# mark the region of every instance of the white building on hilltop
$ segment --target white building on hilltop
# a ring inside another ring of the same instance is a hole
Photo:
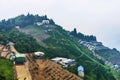
[[[49,24],[50,23],[49,20],[43,20],[42,23],[45,24]]]
[[[50,23],[49,20],[42,20],[42,22],[38,22],[34,23],[38,25],[36,26],[40,26],[45,24],[49,24]]]
[[[44,24],[40,22],[39,22],[35,23],[38,25],[36,26],[40,26]]]
[[[20,26],[16,26],[15,28],[19,31],[20,31]]]

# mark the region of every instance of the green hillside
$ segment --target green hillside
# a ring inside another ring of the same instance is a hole
[[[94,56],[93,56],[92,52],[82,45],[81,46],[78,42],[79,39],[77,37],[71,36],[71,34],[70,32],[65,30],[60,26],[56,25],[54,21],[51,19],[47,18],[47,16],[41,16],[28,14],[27,16],[23,15],[8,20],[4,20],[0,22],[0,30],[3,35],[5,35],[5,37],[1,36],[0,41],[1,40],[6,43],[7,41],[11,41],[15,43],[15,45],[16,49],[20,52],[26,52],[28,53],[36,51],[42,51],[46,53],[45,58],[50,59],[56,57],[63,57],[75,59],[77,63],[76,65],[72,67],[68,67],[67,69],[77,75],[77,66],[82,65],[84,66],[85,70],[85,75],[84,80],[119,80],[120,78],[118,78],[116,74],[114,74],[112,69],[107,66],[103,64],[103,62],[98,59]],[[93,36],[84,36],[82,35],[83,38],[81,39],[89,41],[93,40],[96,41],[96,38]],[[46,24],[38,25],[37,22],[42,22],[42,20],[48,20],[50,24]],[[21,28],[17,29],[16,30],[16,26],[18,26]],[[11,29],[8,29],[9,28]]]
[[[82,65],[85,67],[85,75],[84,79],[87,80],[95,80],[93,79],[102,80],[100,79],[105,80],[115,80],[113,75],[112,72],[112,70],[101,63],[97,58],[93,56],[91,51],[90,51],[86,48],[78,44],[78,39],[76,38],[70,37],[69,32],[63,29],[61,28],[63,27],[53,25],[52,28],[51,25],[35,26],[36,25],[32,26],[28,26],[24,28],[21,29],[22,32],[26,33],[28,32],[33,34],[29,34],[31,35],[35,38],[37,38],[40,34],[46,34],[50,36],[50,37],[46,39],[42,39],[42,42],[48,46],[49,47],[45,49],[46,55],[47,58],[51,58],[61,56],[59,57],[64,57],[76,59],[77,63],[77,65],[73,67],[70,67],[67,69],[74,73],[77,74],[77,66]],[[53,30],[51,31],[45,32],[44,29],[45,26],[50,26],[50,28]],[[33,26],[34,28],[32,31]],[[38,36],[33,36],[36,35]],[[39,30],[40,28],[40,32]],[[38,33],[39,35],[37,35]],[[37,30],[34,30],[35,29]],[[37,32],[34,32],[35,31]],[[42,44],[41,45],[42,47]]]

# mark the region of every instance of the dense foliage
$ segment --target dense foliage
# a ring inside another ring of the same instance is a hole
[[[15,47],[19,52],[24,53],[31,53],[36,51],[40,49],[42,49],[42,48],[36,41],[33,37],[24,33],[20,32],[16,30],[13,30],[8,33],[1,33],[0,36],[0,43],[4,45],[6,45],[9,41],[15,43]]]
[[[7,59],[0,58],[0,80],[14,80],[14,74],[13,65],[12,61],[6,60]]]
[[[15,47],[19,52],[26,53],[31,53],[37,51],[40,47],[40,46],[32,36],[24,34],[25,33],[19,32],[15,30],[16,31],[11,31],[8,35],[8,40],[13,42],[14,44],[15,42]]]
[[[96,37],[92,35],[88,36],[90,35],[85,35],[79,32],[78,34],[76,28],[74,28],[74,30],[70,32],[70,36],[71,35],[80,39],[84,41],[96,41]]]

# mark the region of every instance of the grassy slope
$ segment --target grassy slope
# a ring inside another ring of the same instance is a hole
[[[50,37],[49,35],[45,34],[44,30],[40,27],[36,26],[28,26],[26,27],[21,29],[21,32],[25,32],[24,33],[32,35],[37,41],[39,44],[45,47],[47,47],[47,45],[41,41]]]

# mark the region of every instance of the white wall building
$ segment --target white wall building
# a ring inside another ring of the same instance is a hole
[[[37,26],[40,26],[45,24],[49,24],[50,23],[49,20],[44,20],[41,22],[36,22]]]
[[[49,20],[43,20],[42,23],[45,24],[49,24]]]
[[[45,53],[41,52],[34,52],[35,58],[40,59],[44,57]]]
[[[57,58],[50,59],[53,61],[60,64],[64,67],[72,66],[76,64],[74,63],[76,63],[74,59],[70,59],[59,57],[55,57]]]
[[[80,77],[84,77],[84,67],[83,66],[79,66],[78,69],[78,74]]]
[[[20,30],[20,26],[18,26],[14,27],[18,30]]]
[[[35,23],[38,25],[36,26],[40,26],[44,24],[40,22],[39,22]]]

